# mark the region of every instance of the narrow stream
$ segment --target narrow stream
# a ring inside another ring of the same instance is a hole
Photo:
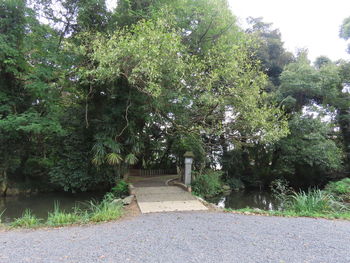
[[[241,209],[249,207],[250,208],[257,208],[263,210],[277,210],[280,204],[277,200],[272,197],[271,193],[262,191],[251,191],[247,190],[245,191],[232,192],[228,195],[224,195],[218,196],[209,200],[210,202],[214,203],[223,208]]]
[[[26,209],[30,209],[34,215],[42,219],[46,219],[49,212],[53,211],[55,201],[58,202],[61,210],[65,210],[67,212],[72,211],[75,206],[79,206],[81,208],[85,207],[84,203],[85,203],[91,200],[101,200],[103,196],[103,193],[93,193],[95,192],[73,194],[69,193],[55,192],[53,193],[42,193],[34,195],[28,196],[18,196],[0,197],[0,215],[3,211],[2,217],[1,215],[2,222],[7,223],[12,221],[16,218],[20,217]]]

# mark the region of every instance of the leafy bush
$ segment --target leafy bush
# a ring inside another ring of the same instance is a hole
[[[343,179],[335,182],[331,182],[326,185],[325,190],[328,193],[333,195],[337,200],[346,202],[350,202],[350,178],[345,178]]]
[[[273,197],[278,200],[280,204],[280,208],[283,210],[286,206],[290,199],[290,197],[294,192],[292,188],[289,185],[288,181],[284,179],[277,179],[273,181],[272,181],[270,185],[270,188],[272,192]]]
[[[40,219],[39,219],[34,215],[32,214],[31,210],[27,209],[26,209],[23,214],[22,217],[15,219],[10,225],[10,226],[15,227],[23,227],[28,228],[38,226],[40,223]]]
[[[128,183],[123,180],[119,180],[116,185],[116,186],[111,189],[112,193],[117,197],[123,197],[128,195],[129,194]]]
[[[56,226],[67,225],[82,222],[83,218],[77,208],[75,208],[73,212],[68,213],[60,210],[59,204],[57,201],[54,205],[54,210],[51,214],[51,212],[48,213],[47,225],[52,226]]]
[[[210,197],[214,196],[218,194],[222,191],[222,182],[221,180],[222,172],[218,171],[208,170],[200,174],[198,174],[192,184],[192,189],[195,194],[205,197]]]

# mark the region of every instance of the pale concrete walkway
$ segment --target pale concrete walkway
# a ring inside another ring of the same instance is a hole
[[[207,210],[207,207],[205,206],[190,193],[177,186],[166,186],[165,183],[169,178],[168,176],[166,180],[164,179],[167,177],[161,176],[157,177],[153,177],[138,181],[137,180],[133,182],[136,199],[139,207],[142,213],[162,212],[183,211],[192,211]]]

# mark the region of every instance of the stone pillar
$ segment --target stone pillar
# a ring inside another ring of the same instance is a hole
[[[192,152],[187,152],[184,154],[185,160],[185,167],[184,180],[184,184],[186,185],[190,185],[191,183],[191,175],[193,159],[194,156]]]

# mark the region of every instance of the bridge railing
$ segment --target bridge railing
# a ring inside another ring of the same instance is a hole
[[[130,169],[129,172],[129,176],[142,176],[146,177],[149,176],[153,176],[170,175],[177,174],[177,170],[175,169]]]

